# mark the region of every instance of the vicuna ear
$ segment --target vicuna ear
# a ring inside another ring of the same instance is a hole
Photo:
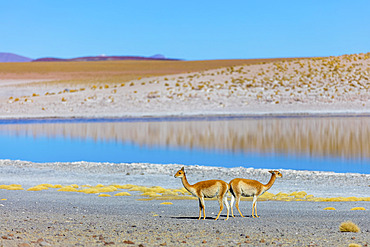
[[[275,172],[271,170],[268,172],[272,174]]]
[[[181,170],[184,171],[184,167],[182,167]]]

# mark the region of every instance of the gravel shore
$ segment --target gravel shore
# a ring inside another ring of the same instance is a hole
[[[124,197],[104,198],[93,196],[89,197],[76,193],[35,192],[31,193],[22,191],[13,192],[2,191],[1,196],[9,199],[2,203],[1,211],[2,217],[0,225],[0,246],[7,246],[38,246],[179,246],[264,246],[268,245],[279,246],[347,246],[351,243],[356,243],[367,247],[370,243],[370,216],[369,211],[350,211],[351,207],[355,205],[369,209],[370,202],[288,202],[266,201],[258,203],[260,218],[253,219],[249,216],[242,218],[237,214],[235,218],[224,221],[226,214],[225,209],[218,221],[213,221],[218,211],[218,203],[214,201],[206,201],[207,220],[197,220],[198,204],[196,200],[175,200],[172,205],[162,205],[160,201],[139,201],[134,197]],[[339,226],[342,222],[351,220],[362,229],[359,233],[347,233],[339,231]],[[241,202],[241,208],[247,215],[251,208],[251,202]],[[336,207],[335,211],[322,210],[327,206]]]
[[[367,247],[370,243],[370,202],[366,201],[317,202],[307,201],[258,201],[258,211],[261,218],[251,218],[251,201],[241,201],[241,210],[247,217],[241,218],[234,208],[235,217],[225,221],[227,209],[224,209],[219,220],[214,221],[219,208],[217,201],[206,201],[206,220],[198,220],[198,202],[194,200],[177,200],[160,199],[152,200],[134,193],[130,196],[99,197],[95,194],[88,194],[72,192],[61,192],[54,189],[38,191],[16,190],[2,190],[0,196],[0,208],[2,217],[0,223],[0,246],[178,246],[264,246],[268,245],[279,246],[348,246],[351,242]],[[35,163],[19,161],[0,160],[0,184],[20,183],[26,189],[39,183],[86,184],[110,184],[115,183],[124,184],[131,183],[142,186],[161,186],[165,188],[182,188],[180,180],[173,178],[173,172],[181,165],[131,164],[92,163],[85,162],[65,163]],[[333,196],[355,196],[364,196],[369,195],[369,174],[341,174],[337,173],[282,170],[283,178],[276,181],[270,191],[274,193],[281,191],[288,192],[290,186],[296,186],[289,191],[301,189],[319,196],[329,195]],[[262,169],[200,167],[202,166],[186,166],[189,181],[193,183],[202,180],[222,177],[225,181],[234,176],[254,178],[266,183],[269,179],[268,172]],[[362,231],[358,233],[339,232],[339,225],[346,221],[353,221]],[[367,210],[350,210],[355,207],[362,207]],[[323,210],[327,207],[333,207],[337,210]],[[173,203],[168,205],[162,202]]]

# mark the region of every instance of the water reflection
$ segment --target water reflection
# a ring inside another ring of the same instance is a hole
[[[16,124],[0,124],[0,134],[10,136],[25,136],[54,138],[59,137],[83,140],[108,141],[113,141],[117,143],[132,143],[139,146],[213,150],[224,151],[270,153],[318,156],[328,156],[355,159],[370,159],[370,117],[351,117],[311,118],[299,117],[297,118],[249,118],[229,120],[203,121],[167,121],[145,122],[99,122]]]
[[[68,122],[13,124],[0,123],[0,159],[15,159],[39,162],[59,162],[82,161],[107,162],[142,162],[167,164],[174,163],[189,165],[193,164],[232,167],[242,166],[248,167],[274,169],[278,168],[346,172],[370,173],[370,117],[355,117],[309,118],[302,117],[298,118],[259,118],[227,119],[208,121],[156,121],[73,122]]]

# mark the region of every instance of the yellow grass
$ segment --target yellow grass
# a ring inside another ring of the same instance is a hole
[[[352,243],[347,246],[349,247],[361,247],[363,246],[358,244]]]
[[[367,210],[363,207],[355,207],[350,210]]]
[[[134,187],[136,185],[129,184],[121,185],[113,184],[115,185],[111,185],[119,189],[130,189]]]
[[[8,190],[25,190],[23,188],[19,187],[9,187]]]
[[[0,185],[0,189],[13,190],[24,190],[21,185],[17,184],[12,184],[10,185]]]
[[[111,197],[111,195],[107,194],[101,194],[97,197]]]
[[[170,202],[163,202],[159,204],[163,205],[172,205],[174,203]]]
[[[98,189],[100,193],[101,192],[112,192],[117,191],[117,188],[113,186],[105,186],[107,187],[102,187]]]
[[[141,196],[156,197],[160,197],[161,195],[157,193],[153,192],[144,192],[146,193],[142,193]]]
[[[118,193],[117,193],[113,196],[131,196],[131,194],[127,192],[120,192]]]
[[[58,190],[58,191],[67,192],[78,192],[78,190],[77,189],[72,187],[73,186],[66,186],[64,187],[63,187],[59,189]]]
[[[51,189],[57,189],[57,191],[68,192],[79,192],[87,194],[94,194],[112,192],[116,192],[113,196],[131,196],[131,194],[121,190],[125,190],[139,192],[140,196],[145,197],[137,200],[160,200],[164,201],[173,200],[196,200],[197,198],[189,195],[191,194],[185,188],[177,189],[167,189],[160,186],[153,186],[149,187],[145,186],[139,186],[130,184],[122,185],[116,184],[107,186],[102,184],[99,184],[95,186],[71,184],[67,186],[47,184],[41,184],[29,188],[27,191],[39,191]],[[313,195],[309,195],[304,191],[297,191],[288,193],[280,192],[276,194],[266,192],[259,197],[259,201],[304,201],[327,202],[341,202],[370,201],[370,197],[334,197],[330,198],[324,197],[314,197]],[[22,185],[16,184],[12,184],[10,185],[0,185],[0,189],[13,190],[23,190]],[[253,197],[242,197],[241,201],[251,201]],[[364,207],[355,207],[350,210],[366,210]],[[323,210],[336,210],[334,207],[328,207]],[[207,199],[205,200],[216,200],[215,198]],[[108,194],[100,194],[103,196]],[[228,195],[229,199],[230,201],[230,195]]]
[[[327,207],[325,208],[323,209],[325,210],[337,210],[333,207]]]
[[[29,191],[35,191],[48,190],[48,187],[42,185],[39,185],[32,187],[26,190]]]
[[[359,232],[360,230],[360,229],[357,225],[350,221],[345,222],[341,223],[340,227],[339,228],[340,231],[343,232]]]
[[[98,189],[91,188],[88,188],[79,190],[77,191],[80,192],[87,194],[96,194],[100,192]]]
[[[54,188],[54,185],[46,183],[43,184],[41,184],[37,186],[41,186],[49,188]]]

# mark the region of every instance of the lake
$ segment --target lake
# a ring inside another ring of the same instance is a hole
[[[97,119],[41,120],[0,120],[0,159],[13,159],[37,162],[61,162],[84,161],[124,163],[142,162],[147,163],[198,165],[230,167],[251,167],[255,168],[309,170],[343,172],[370,173],[370,116],[352,117],[335,116],[337,117],[233,117],[219,118],[215,117],[193,118],[161,118]]]

